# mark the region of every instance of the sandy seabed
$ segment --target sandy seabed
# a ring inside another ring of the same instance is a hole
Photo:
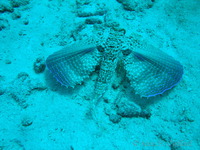
[[[40,0],[36,1],[26,0],[1,0],[0,3],[0,149],[5,150],[88,150],[92,149],[97,150],[159,150],[200,150],[200,99],[199,95],[200,81],[200,0],[159,0],[151,1],[145,0],[140,3],[135,0],[95,0]],[[45,59],[51,54],[65,46],[83,38],[91,37],[95,28],[98,27],[106,28],[105,24],[118,24],[126,30],[127,34],[136,34],[140,36],[151,44],[168,54],[172,56],[184,66],[184,74],[180,83],[173,89],[157,97],[146,99],[135,96],[131,97],[136,104],[130,104],[136,108],[148,111],[146,116],[118,116],[110,101],[116,97],[116,91],[120,91],[116,88],[114,92],[110,89],[104,97],[104,101],[97,105],[98,123],[88,115],[91,104],[90,92],[93,91],[96,77],[94,72],[89,79],[86,79],[82,85],[78,85],[74,88],[66,88],[62,86],[52,78],[47,69],[44,70]]]

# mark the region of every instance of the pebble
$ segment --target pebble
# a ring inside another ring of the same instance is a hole
[[[9,12],[13,12],[14,10],[9,1],[7,0],[1,0],[0,3],[0,13]]]
[[[30,2],[30,0],[12,0],[11,3],[12,6],[14,7],[18,7],[28,5]]]
[[[5,92],[6,91],[2,88],[0,88],[0,95],[3,95]]]
[[[45,69],[46,65],[45,67],[45,61],[43,57],[39,57],[39,59],[38,57],[34,63],[34,71],[37,73],[42,73]]]
[[[12,63],[11,60],[7,59],[5,60],[5,64],[11,64]]]
[[[76,0],[76,4],[79,5],[87,5],[91,3],[93,1],[91,0]]]
[[[142,12],[145,8],[146,9],[151,8],[153,4],[153,1],[151,0],[140,1],[136,0],[117,0],[118,2],[122,4],[124,9],[130,11]]]
[[[21,123],[23,127],[24,126],[25,127],[29,126],[33,123],[32,120],[28,119],[29,118],[24,118]]]
[[[94,18],[87,18],[85,21],[86,24],[102,24],[102,21],[100,19]]]
[[[22,81],[26,80],[28,77],[29,79],[29,77],[28,73],[24,72],[20,72],[17,76],[17,79],[20,79]]]
[[[7,19],[0,18],[0,31],[5,30],[3,29],[9,28],[10,25],[9,24]]]
[[[12,13],[12,19],[15,20],[21,18],[21,13],[18,11],[16,11]]]
[[[119,123],[120,122],[122,117],[120,115],[112,114],[109,116],[109,120],[114,123]]]
[[[81,10],[83,11],[78,11],[77,14],[78,17],[85,17],[98,16],[102,16],[107,12],[105,10],[101,10],[92,12],[91,11],[87,11]]]
[[[128,118],[135,117],[139,117],[142,110],[141,111],[141,107],[133,103],[129,103],[121,102],[118,106],[117,114],[123,117],[130,117]]]
[[[28,25],[29,23],[28,19],[24,19],[23,22],[24,25]]]

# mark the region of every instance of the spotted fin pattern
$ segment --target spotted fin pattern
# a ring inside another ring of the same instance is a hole
[[[172,58],[172,57],[157,49],[152,46],[148,45],[144,45],[137,48],[124,60],[125,68],[125,69],[127,73],[127,77],[129,78],[131,86],[133,87],[136,93],[137,94],[138,94],[142,97],[150,97],[155,96],[161,94],[177,85],[181,78],[182,78],[183,72],[183,66],[177,61]]]
[[[92,44],[87,44],[83,42],[80,42],[70,46],[62,49],[62,50],[56,52],[48,57],[46,61],[46,66],[57,80],[59,82],[63,85],[67,87],[73,87],[77,84],[80,84],[84,79],[88,77],[91,72],[94,71],[95,67],[98,63],[98,59],[99,59],[97,55],[93,55],[91,54],[97,52],[96,50],[96,46]]]

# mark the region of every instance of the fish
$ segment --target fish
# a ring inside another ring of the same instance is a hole
[[[108,37],[105,42],[99,45],[99,43],[95,42],[79,41],[56,52],[49,56],[46,60],[46,66],[57,80],[58,82],[67,87],[73,87],[78,84],[80,84],[85,78],[89,78],[89,75],[94,71],[96,66],[99,65],[100,67],[99,74],[97,78],[94,91],[95,97],[100,97],[106,92],[107,88],[112,81],[112,79],[116,71],[115,71],[119,61],[123,62],[124,69],[126,72],[126,76],[130,82],[130,86],[132,87],[136,94],[140,95],[140,97],[147,97],[147,98],[155,96],[162,94],[166,91],[171,89],[179,83],[182,78],[183,72],[183,66],[176,60],[172,57],[160,50],[151,45],[144,42],[139,42],[143,44],[133,44],[133,45],[126,56],[120,55],[123,53],[124,45],[127,45],[127,40],[130,44],[130,37],[125,37],[124,30],[111,29],[110,33]],[[99,53],[104,53],[100,55]]]

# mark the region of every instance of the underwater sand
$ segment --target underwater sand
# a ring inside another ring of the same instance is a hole
[[[134,1],[110,0],[42,0],[38,1],[20,0],[0,0],[0,113],[0,149],[5,150],[86,150],[92,149],[97,150],[192,150],[200,150],[200,98],[199,94],[200,80],[200,0],[156,0],[151,2],[151,6],[137,4],[137,10],[127,10],[129,6],[133,6]],[[127,34],[137,34],[147,41],[151,44],[178,60],[184,67],[184,74],[182,79],[177,86],[161,95],[151,98],[141,98],[135,94],[129,86],[125,91],[120,91],[120,88],[113,89],[109,88],[102,101],[96,106],[98,119],[96,120],[90,116],[91,100],[91,94],[94,89],[95,81],[98,73],[94,73],[80,85],[75,86],[75,88],[67,88],[59,84],[52,76],[47,69],[43,71],[46,58],[55,51],[59,50],[65,46],[83,38],[91,37],[96,26],[101,26],[105,28],[104,23],[108,20],[113,20],[126,30]],[[112,102],[124,101],[128,104],[127,100],[131,102],[131,111],[138,111],[135,109],[141,109],[148,113],[144,116],[122,116],[116,115],[117,108],[113,106]],[[37,62],[42,67],[38,69],[33,64]],[[132,96],[126,97],[126,93],[132,92]],[[121,97],[117,97],[120,92]]]

